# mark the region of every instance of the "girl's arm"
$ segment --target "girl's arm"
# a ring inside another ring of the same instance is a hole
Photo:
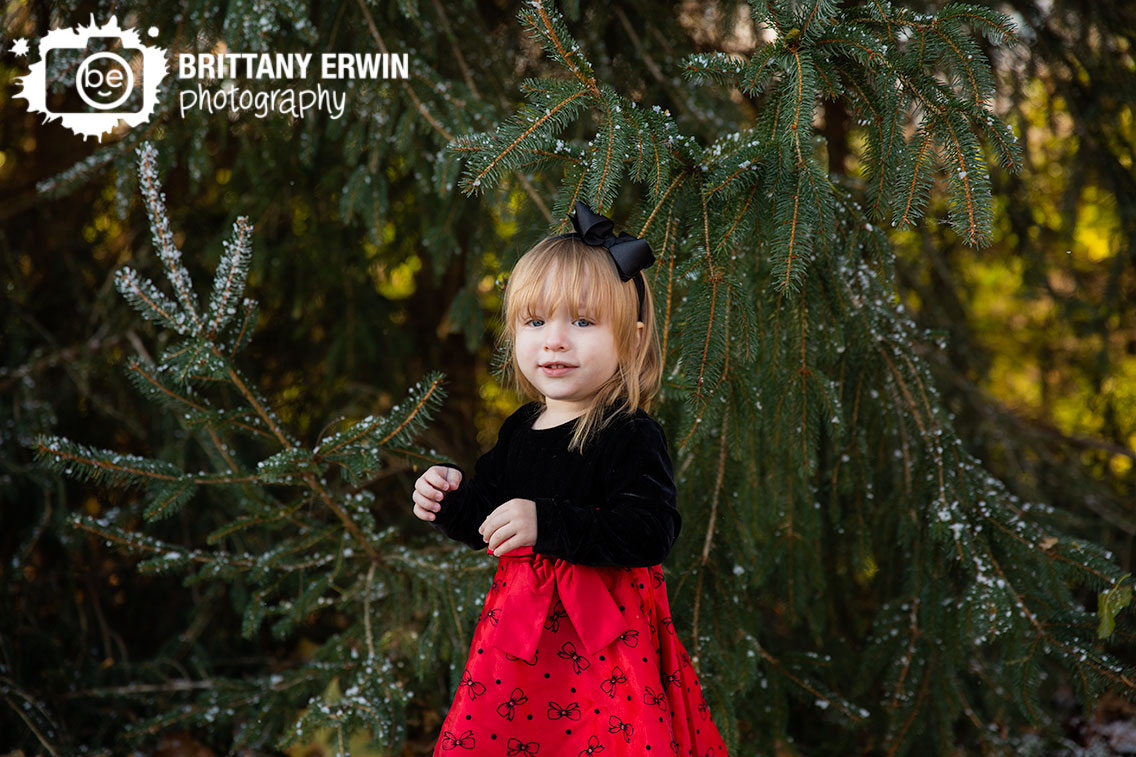
[[[486,544],[478,530],[487,515],[501,503],[500,491],[508,442],[516,413],[505,420],[500,429],[495,446],[479,458],[475,464],[474,475],[471,479],[459,465],[448,463],[437,464],[458,469],[462,474],[462,481],[457,490],[444,492],[435,520],[430,523],[448,537],[468,545],[472,549],[486,549]]]
[[[602,566],[646,567],[659,564],[669,552],[681,528],[681,518],[676,507],[676,490],[664,432],[659,423],[650,417],[633,419],[616,441],[605,464],[604,484],[605,502],[577,504],[562,498],[536,498],[537,536],[533,551],[579,564]]]

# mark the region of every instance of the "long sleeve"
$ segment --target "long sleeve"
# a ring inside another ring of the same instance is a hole
[[[467,545],[472,549],[483,549],[487,546],[477,529],[492,510],[501,504],[500,494],[505,470],[505,460],[510,434],[516,418],[515,413],[502,424],[495,446],[476,461],[472,479],[460,465],[448,463],[437,463],[461,471],[462,481],[458,489],[445,492],[441,501],[441,508],[432,524],[448,537]]]
[[[667,556],[681,528],[681,518],[676,507],[676,490],[664,432],[658,422],[650,417],[635,419],[615,441],[604,464],[604,502],[574,503],[566,499],[549,497],[535,499],[537,514],[537,537],[534,552],[585,565],[636,567],[657,565]]]

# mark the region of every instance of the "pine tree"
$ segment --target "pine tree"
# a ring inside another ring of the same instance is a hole
[[[413,441],[445,397],[440,374],[427,375],[387,415],[339,419],[340,430],[306,446],[289,431],[238,363],[257,327],[258,304],[243,296],[252,253],[252,228],[245,217],[238,218],[216,271],[207,307],[202,309],[170,228],[155,166],[156,150],[147,143],[139,148],[138,175],[152,233],[172,295],[128,266],[117,272],[115,288],[144,317],[179,335],[155,364],[131,359],[125,374],[143,397],[181,420],[182,427],[198,441],[210,470],[86,446],[62,437],[40,437],[35,445],[39,461],[69,476],[117,488],[140,487],[141,521],[150,524],[209,498],[226,517],[209,533],[203,548],[148,536],[134,507],[100,516],[73,515],[73,527],[146,558],[137,567],[145,573],[184,573],[186,586],[215,580],[228,583],[242,614],[241,634],[251,639],[266,625],[277,639],[295,635],[314,613],[342,617],[343,629],[330,635],[307,663],[282,672],[263,671],[247,678],[214,678],[194,700],[131,726],[129,731],[143,736],[174,726],[238,723],[232,747],[283,747],[330,728],[343,754],[350,735],[365,731],[381,744],[396,744],[405,737],[405,712],[410,696],[405,667],[426,664],[440,635],[460,632],[437,610],[420,635],[413,630],[419,607],[451,605],[455,589],[449,580],[436,581],[438,567],[398,542],[396,528],[380,528],[373,514],[374,494],[364,485],[390,457],[422,463],[435,457]],[[137,694],[148,693],[141,681],[133,682]]]
[[[609,212],[618,197],[641,196],[630,229],[650,240],[661,261],[653,273],[671,365],[664,416],[674,435],[686,521],[701,538],[686,538],[671,566],[692,627],[693,647],[716,695],[712,702],[734,744],[769,746],[768,737],[793,740],[792,717],[822,717],[829,752],[952,753],[961,727],[987,751],[1015,750],[1018,740],[1005,726],[1020,721],[1047,728],[1042,683],[1056,669],[1067,670],[1086,708],[1109,687],[1133,696],[1136,670],[1096,642],[1111,635],[1117,613],[1130,602],[1131,583],[1107,550],[1066,533],[1062,513],[1041,502],[1022,502],[964,449],[916,346],[944,349],[932,333],[920,333],[895,299],[893,254],[881,225],[910,226],[921,218],[937,184],[946,184],[954,232],[971,247],[988,244],[993,209],[985,144],[1003,169],[1018,171],[1021,156],[1015,135],[990,109],[995,87],[986,57],[970,35],[972,29],[999,46],[1016,42],[1008,17],[978,5],[951,4],[930,15],[881,4],[841,9],[834,3],[750,3],[752,14],[777,37],[746,59],[722,53],[694,54],[684,61],[688,80],[732,86],[764,106],[752,128],[718,135],[706,146],[679,132],[669,112],[644,108],[601,81],[558,13],[536,0],[519,15],[564,75],[526,81],[527,104],[494,131],[459,137],[454,148],[467,159],[463,191],[484,192],[513,171],[563,167],[554,213],[562,222],[577,199]],[[813,124],[819,101],[842,100],[866,131],[863,178],[829,175]],[[587,114],[596,122],[595,136],[582,146],[557,138],[568,123]],[[1085,609],[1075,591],[1080,584],[1100,592],[1098,612]]]

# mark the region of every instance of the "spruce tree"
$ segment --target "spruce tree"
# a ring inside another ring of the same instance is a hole
[[[1131,583],[1107,550],[1067,534],[1061,513],[1042,502],[1023,502],[984,469],[959,440],[917,347],[944,349],[935,334],[919,332],[896,299],[893,254],[882,226],[907,226],[921,219],[936,183],[946,187],[954,232],[971,247],[988,244],[993,207],[986,147],[1003,170],[1018,171],[1021,155],[1014,133],[992,112],[993,78],[973,32],[1000,46],[1017,41],[1009,18],[982,6],[951,4],[930,15],[879,3],[845,9],[821,0],[814,3],[750,3],[753,17],[776,37],[745,60],[721,52],[688,56],[683,72],[690,81],[722,83],[762,102],[755,124],[702,145],[679,131],[667,112],[642,107],[598,78],[559,14],[537,1],[520,14],[564,76],[526,81],[528,104],[494,131],[458,138],[455,149],[469,157],[462,188],[470,194],[492,186],[509,172],[555,164],[563,176],[554,214],[562,220],[578,198],[607,211],[639,184],[630,228],[650,240],[662,263],[653,271],[671,367],[663,416],[674,440],[686,522],[701,538],[685,538],[671,563],[694,645],[733,743],[754,752],[794,736],[793,717],[819,716],[830,726],[823,740],[803,740],[838,754],[880,749],[890,754],[951,752],[960,738],[999,753],[1020,744],[1010,722],[1050,728],[1041,698],[1055,669],[1067,671],[1086,709],[1108,687],[1132,696],[1135,670],[1102,645],[1131,596]],[[819,101],[843,101],[865,131],[862,177],[829,174],[813,124]],[[556,139],[567,122],[585,112],[595,118],[595,136],[582,146]],[[1099,608],[1087,608],[1074,591],[1081,584],[1099,593]]]
[[[518,22],[540,43],[556,71],[524,82],[525,106],[501,118],[473,90],[490,85],[470,71],[463,88],[428,67],[411,90],[418,108],[391,125],[349,127],[350,173],[339,203],[344,217],[365,215],[377,243],[393,186],[363,146],[368,136],[394,134],[404,148],[419,126],[453,147],[412,176],[419,191],[446,194],[461,159],[465,193],[501,192],[454,202],[550,233],[566,230],[568,210],[580,198],[650,242],[660,260],[651,271],[670,368],[659,412],[672,444],[686,529],[667,564],[678,631],[696,656],[714,715],[736,754],[766,754],[793,743],[807,753],[952,753],[956,744],[1012,753],[1022,726],[1046,726],[1048,681],[1068,676],[1087,710],[1105,687],[1132,696],[1134,671],[1107,650],[1125,622],[1132,584],[1104,549],[1068,535],[1063,511],[1015,497],[963,448],[921,354],[945,349],[941,334],[918,330],[896,300],[894,255],[884,227],[917,224],[943,187],[958,238],[976,248],[988,243],[993,212],[988,161],[1013,172],[1021,161],[1014,136],[992,111],[993,81],[977,32],[995,47],[1015,44],[1008,18],[982,6],[949,5],[931,14],[881,4],[751,2],[753,18],[771,37],[748,57],[706,52],[684,60],[690,103],[705,108],[730,87],[756,105],[758,116],[738,131],[705,110],[697,136],[666,109],[636,100],[549,2],[526,3]],[[257,304],[244,299],[252,230],[239,220],[204,309],[173,242],[149,150],[142,151],[143,194],[170,293],[129,269],[115,278],[120,294],[179,345],[127,368],[132,384],[171,414],[179,444],[152,443],[182,458],[138,457],[53,437],[36,444],[41,460],[70,475],[114,486],[139,483],[141,492],[118,511],[71,519],[76,530],[144,557],[143,571],[185,573],[190,590],[223,583],[247,637],[295,641],[314,625],[326,633],[314,657],[302,664],[265,660],[251,673],[227,676],[219,664],[181,680],[141,666],[109,695],[144,699],[160,689],[157,713],[129,729],[137,737],[192,726],[225,750],[302,742],[323,726],[343,754],[360,734],[393,747],[452,695],[491,563],[396,530],[398,501],[372,501],[365,483],[393,459],[411,469],[439,458],[413,442],[442,404],[442,376],[427,374],[389,414],[344,419],[337,434],[305,437],[285,426],[239,361],[256,327]],[[854,175],[830,170],[814,125],[817,108],[837,103],[852,112],[865,139]],[[472,275],[451,311],[475,338],[480,317]],[[183,540],[149,535],[177,511],[192,511],[195,532]],[[431,257],[444,265],[456,232],[441,222],[427,235]],[[124,202],[125,161],[141,134],[100,153],[119,165],[120,202]],[[195,177],[213,160],[205,150],[186,155]],[[312,130],[301,154],[311,162],[319,136]],[[53,190],[100,163],[94,160],[46,189]],[[1085,607],[1086,590],[1100,593],[1098,607]],[[512,213],[518,197],[538,212]],[[415,3],[398,11],[418,23]]]
[[[231,748],[282,748],[330,728],[342,754],[353,734],[365,733],[381,744],[396,744],[405,737],[405,710],[410,696],[407,646],[421,664],[428,660],[439,636],[455,631],[436,608],[431,623],[414,622],[421,607],[453,606],[455,590],[423,556],[400,545],[398,530],[376,523],[374,495],[364,484],[390,458],[427,462],[434,456],[412,442],[445,395],[439,374],[426,375],[388,414],[339,420],[327,434],[306,445],[288,429],[239,363],[257,327],[258,303],[244,296],[252,253],[252,228],[245,217],[238,218],[216,271],[207,306],[202,307],[173,236],[155,167],[156,149],[145,143],[138,151],[138,177],[154,240],[171,294],[127,265],[116,274],[115,287],[142,317],[178,335],[155,362],[129,360],[125,374],[144,399],[180,419],[182,428],[201,444],[180,463],[92,448],[62,437],[41,437],[34,446],[40,461],[70,476],[118,488],[139,487],[142,523],[164,520],[196,500],[208,499],[214,507],[198,515],[199,525],[216,519],[202,546],[174,543],[147,534],[134,507],[95,516],[74,514],[74,528],[144,557],[137,568],[145,573],[185,573],[185,584],[226,581],[242,615],[241,634],[251,639],[266,625],[275,638],[291,637],[314,615],[333,615],[342,629],[330,635],[306,663],[292,669],[238,678],[212,678],[194,699],[128,727],[128,734],[149,735],[177,725],[236,726]],[[135,680],[125,693],[149,694],[145,681]]]

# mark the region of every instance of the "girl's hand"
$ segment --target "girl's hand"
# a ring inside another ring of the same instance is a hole
[[[413,514],[420,519],[427,521],[433,521],[441,507],[440,503],[445,491],[458,489],[462,479],[462,473],[457,469],[445,466],[435,465],[426,470],[416,482],[412,498],[414,502]]]
[[[505,502],[490,513],[478,529],[495,556],[501,556],[515,548],[535,545],[537,533],[536,506],[532,499],[515,498]]]

